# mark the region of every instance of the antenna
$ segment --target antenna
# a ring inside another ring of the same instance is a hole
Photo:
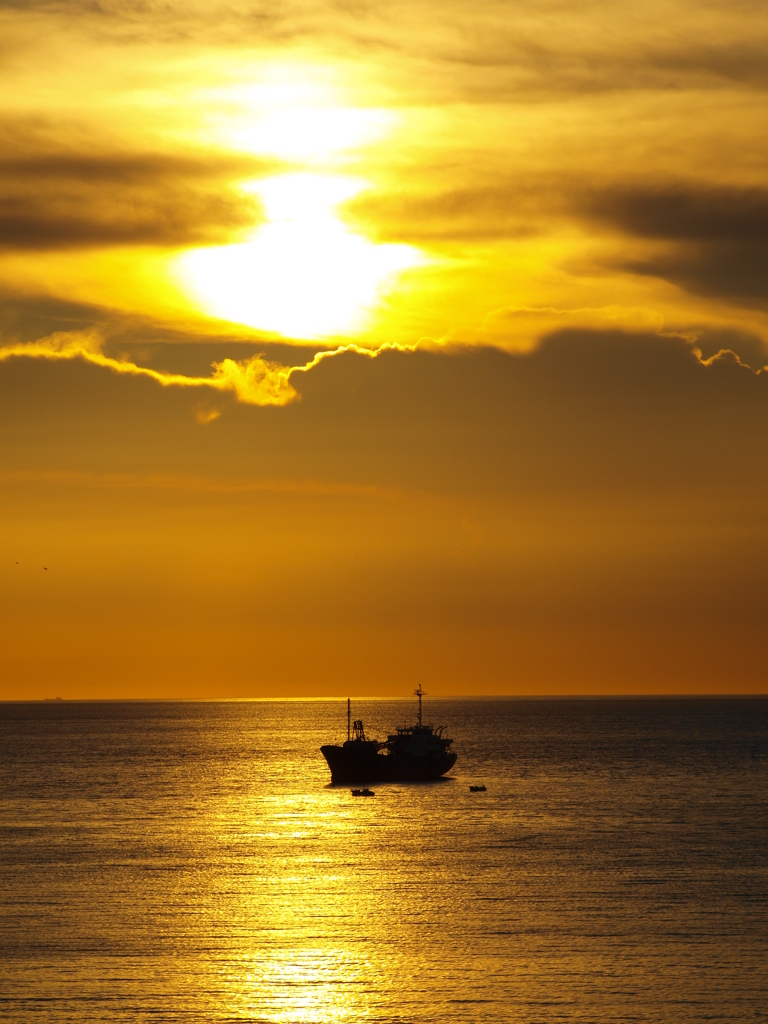
[[[347,709],[348,715],[347,714],[348,720],[348,735],[347,740],[350,741],[350,723],[351,717],[350,702],[350,698],[348,698],[348,705]]]
[[[422,689],[421,684],[419,684],[419,687],[414,691],[414,695],[417,695],[419,699],[419,726],[423,725],[422,724],[422,697],[427,694]]]

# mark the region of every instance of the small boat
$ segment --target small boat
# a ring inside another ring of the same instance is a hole
[[[469,788],[470,792],[485,792],[486,790],[485,785],[470,785]]]
[[[373,797],[375,794],[375,792],[366,787],[362,789],[352,789],[352,796],[357,797]]]

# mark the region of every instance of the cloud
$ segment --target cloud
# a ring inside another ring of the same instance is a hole
[[[643,330],[657,323],[661,314],[641,307],[656,300],[670,322],[724,315],[679,293],[642,278],[654,275],[696,293],[751,307],[765,308],[764,193],[716,181],[754,177],[764,161],[761,91],[767,83],[763,55],[768,19],[751,5],[683,1],[670,10],[658,0],[644,0],[631,16],[595,0],[576,8],[558,0],[533,5],[496,0],[396,3],[391,5],[295,0],[279,5],[242,0],[178,3],[119,0],[4,4],[5,24],[19,51],[3,68],[9,99],[0,149],[0,246],[13,253],[108,247],[181,247],[233,242],[260,221],[260,208],[237,186],[246,178],[274,172],[266,163],[191,147],[190,138],[226,145],[232,125],[255,124],[272,102],[270,74],[288,90],[316,89],[321,102],[387,107],[393,111],[393,136],[332,166],[369,176],[371,186],[345,212],[374,237],[429,246],[449,255],[402,278],[376,311],[383,325],[377,336],[442,335],[454,325],[478,324],[488,310],[515,305],[518,326],[525,306],[555,310],[548,325],[540,314],[525,314],[543,332],[563,320],[586,329],[612,323],[612,314],[588,313],[620,302],[639,316],[618,324]],[[74,293],[107,304],[109,286],[85,265],[28,256],[8,270],[10,281],[63,291],[76,275]],[[137,288],[112,289],[113,301],[157,314],[160,300],[151,268],[158,255],[137,252]],[[674,174],[712,178],[712,185],[673,182]],[[747,313],[735,318],[748,330],[756,318]],[[222,369],[233,382],[243,373]]]
[[[61,331],[85,330],[92,329],[95,324],[108,318],[109,312],[100,307],[39,293],[25,294],[0,288],[0,336],[6,342],[32,342],[43,336]]]
[[[417,184],[390,192],[367,193],[347,204],[345,210],[353,220],[362,221],[373,234],[391,241],[407,241],[414,244],[449,242],[477,242],[522,238],[546,231],[555,215],[567,209],[565,198],[570,185],[565,181],[543,180],[540,174],[536,181],[523,173],[510,178],[507,174],[493,182],[475,180],[474,185],[427,190]],[[481,176],[486,179],[492,174],[491,169],[486,169]],[[420,168],[421,182],[429,176]]]
[[[194,411],[195,420],[203,426],[218,420],[222,411],[217,399],[232,398],[241,405],[284,407],[302,398],[295,384],[296,374],[307,375],[329,361],[352,357],[374,360],[393,354],[433,353],[460,360],[474,349],[481,352],[494,345],[531,360],[532,366],[551,365],[552,352],[559,353],[559,361],[572,362],[569,339],[575,339],[572,351],[582,351],[593,359],[599,351],[607,362],[625,367],[628,353],[655,335],[639,335],[630,328],[643,319],[644,311],[612,307],[560,310],[551,308],[507,307],[490,314],[482,330],[472,336],[448,337],[440,340],[425,339],[413,345],[385,344],[377,348],[365,348],[353,343],[317,352],[309,361],[289,366],[258,353],[242,359],[226,358],[212,361],[210,376],[176,372],[141,365],[130,358],[105,355],[103,335],[96,329],[55,333],[31,342],[12,342],[0,348],[0,363],[16,359],[36,359],[56,362],[79,360],[125,376],[147,378],[166,388],[194,389],[207,394]],[[730,360],[742,369],[757,375],[768,372],[768,349],[759,339],[730,332],[703,332],[703,338],[666,331],[646,313],[646,322],[662,345],[676,344],[677,358],[684,351],[705,369]]]
[[[133,362],[104,355],[102,351],[103,338],[94,331],[59,332],[33,342],[10,344],[0,348],[0,362],[16,358],[43,359],[57,361],[78,359],[125,375],[150,378],[165,387],[197,388],[233,394],[240,403],[255,405],[285,405],[296,399],[298,394],[290,382],[291,369],[255,356],[243,361],[228,359],[213,364],[213,375],[209,377],[196,377],[160,371],[140,366]],[[210,422],[216,415],[202,421]]]
[[[375,349],[365,349],[353,343],[316,353],[312,359],[299,365],[287,366],[258,354],[241,359],[225,358],[211,362],[212,374],[207,377],[167,371],[141,365],[128,358],[119,358],[104,353],[105,339],[99,330],[92,328],[78,331],[59,331],[33,341],[7,343],[0,348],[0,362],[23,358],[56,361],[81,360],[123,375],[148,378],[165,387],[192,388],[234,397],[240,404],[262,406],[285,406],[301,397],[290,380],[293,374],[308,372],[327,359],[349,353],[371,358],[390,351],[412,351],[417,347],[387,344]],[[195,417],[200,424],[211,423],[219,417],[221,410],[209,402],[203,402],[195,412]]]
[[[679,285],[691,294],[716,298],[724,298],[731,302],[768,312],[768,240],[738,243],[703,243],[696,245],[682,245],[648,258],[639,258],[625,261],[619,266],[634,273],[664,278]]]
[[[411,183],[410,190],[363,196],[348,205],[348,216],[363,223],[366,230],[383,239],[451,250],[451,246],[491,245],[508,242],[536,245],[565,234],[572,239],[579,233],[583,256],[569,261],[566,269],[574,276],[590,275],[598,268],[665,279],[693,294],[716,298],[749,308],[768,309],[768,188],[752,185],[723,185],[716,182],[665,179],[650,174],[649,181],[589,178],[580,170],[570,173],[544,172],[534,177],[524,171],[514,176],[502,171],[493,181],[493,167],[486,166],[474,185],[430,189],[426,181]],[[612,246],[609,255],[593,256],[596,244]],[[626,325],[642,330],[654,313]],[[597,321],[581,319],[579,326],[598,326]],[[469,174],[463,167],[455,173]]]
[[[768,188],[752,186],[725,186],[704,181],[667,181],[658,179],[641,184],[631,181],[595,183],[595,179],[575,170],[567,174],[547,171],[533,175],[527,170],[511,175],[505,171],[495,174],[492,164],[475,173],[472,185],[419,192],[415,190],[363,195],[345,206],[351,215],[367,218],[412,238],[486,239],[519,237],[548,229],[555,220],[590,219],[637,237],[696,242],[737,242],[760,241],[768,237]]]
[[[262,357],[257,356],[244,361],[226,359],[214,364],[214,374],[210,384],[224,391],[232,391],[240,402],[257,405],[284,405],[292,401],[297,397],[297,393],[289,381],[293,369],[265,361]]]
[[[511,354],[487,347],[366,352],[347,347],[302,363],[300,347],[279,366],[266,359],[205,376],[153,371],[102,356],[99,337],[44,338],[35,359],[5,352],[0,363],[0,428],[17,443],[6,446],[5,470],[91,469],[95,471],[165,473],[268,479],[313,479],[444,493],[524,493],[541,487],[563,493],[594,488],[622,489],[754,486],[765,462],[763,439],[768,428],[768,373],[749,370],[724,350],[743,352],[747,339],[719,334],[697,348],[681,339],[614,331],[559,330],[528,354]],[[204,430],[194,422],[197,410],[216,408],[225,412]],[[753,368],[759,369],[760,344],[755,338]]]
[[[642,237],[701,242],[748,242],[761,241],[768,237],[768,189],[761,187],[733,187],[710,185],[697,182],[661,183],[639,186],[629,183],[585,195],[585,211],[620,227],[627,232]]]
[[[698,183],[661,183],[651,186],[623,185],[585,195],[584,212],[636,238],[667,243],[656,251],[618,260],[619,266],[633,272],[666,278],[694,294],[721,297],[750,306],[768,309],[768,189],[757,187],[716,186]]]
[[[763,88],[768,82],[764,53],[768,26],[763,13],[750,3],[708,4],[705,11],[692,0],[678,0],[673,9],[659,0],[646,0],[633,8],[632,16],[599,0],[574,5],[554,0],[534,5],[504,0],[479,0],[475,3],[396,0],[385,6],[364,0],[353,2],[289,0],[281,4],[240,0],[176,3],[138,2],[131,0],[1,0],[0,8],[19,21],[62,23],[62,31],[88,34],[95,40],[119,41],[123,45],[207,45],[234,52],[248,50],[260,57],[277,48],[313,47],[325,54],[384,67],[411,98],[439,95],[485,103],[534,98],[656,89],[716,88],[735,83],[751,88]]]
[[[254,198],[238,190],[238,182],[273,172],[277,164],[266,160],[201,152],[178,155],[151,152],[137,153],[73,151],[64,144],[55,149],[39,147],[41,142],[26,132],[20,141],[7,125],[0,132],[0,142],[14,138],[8,148],[18,155],[0,159],[0,250],[60,250],[121,245],[178,246],[232,241],[260,220],[260,209]]]
[[[488,313],[481,328],[474,332],[460,331],[455,339],[477,344],[496,344],[505,349],[520,352],[529,352],[537,348],[544,338],[560,330],[590,330],[594,331],[617,330],[635,331],[644,330],[658,334],[666,334],[664,317],[654,310],[642,307],[629,307],[617,305],[598,307],[567,308],[516,306],[503,307]],[[676,331],[673,336],[681,337]]]
[[[0,158],[0,181],[19,180],[74,181],[90,185],[103,181],[112,186],[119,184],[134,184],[143,185],[156,181],[202,180],[215,181],[232,177],[251,178],[274,171],[279,164],[275,161],[238,154],[214,153],[194,153],[183,155],[155,152],[131,153],[111,152],[98,154],[73,151],[35,151],[29,139],[26,146],[33,151],[26,155]]]
[[[245,204],[236,199],[191,194],[185,197],[176,194],[172,196],[156,195],[144,198],[137,211],[123,197],[110,199],[99,212],[98,201],[90,208],[79,199],[72,202],[70,197],[40,202],[28,197],[13,196],[0,198],[0,248],[7,250],[59,250],[126,245],[171,247],[231,241],[237,230],[252,226],[256,218],[253,204]]]
[[[199,407],[195,410],[195,418],[197,422],[203,425],[213,422],[221,416],[221,412],[217,407],[206,404]]]

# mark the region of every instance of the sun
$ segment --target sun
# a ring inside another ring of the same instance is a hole
[[[377,244],[351,230],[337,214],[339,205],[367,187],[364,181],[336,175],[291,173],[255,182],[249,187],[260,196],[266,220],[245,243],[186,251],[180,258],[177,267],[184,284],[208,314],[290,338],[312,340],[360,332],[383,293],[391,286],[398,273],[423,261],[418,249],[403,244]]]
[[[357,334],[364,328],[384,294],[393,288],[401,271],[426,261],[423,253],[409,245],[376,243],[351,229],[338,213],[342,204],[372,186],[364,177],[350,175],[349,165],[364,166],[359,154],[393,130],[394,116],[388,111],[344,105],[328,88],[311,81],[271,79],[239,90],[230,105],[230,114],[217,128],[226,146],[289,164],[287,172],[243,184],[242,189],[258,197],[265,219],[247,240],[238,244],[189,250],[179,256],[175,269],[186,295],[206,314],[300,341]]]

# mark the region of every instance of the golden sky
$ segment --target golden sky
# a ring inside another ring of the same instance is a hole
[[[755,2],[403,2],[0,1],[0,697],[408,695],[419,681],[436,694],[511,693],[764,692],[768,566],[768,8]]]

